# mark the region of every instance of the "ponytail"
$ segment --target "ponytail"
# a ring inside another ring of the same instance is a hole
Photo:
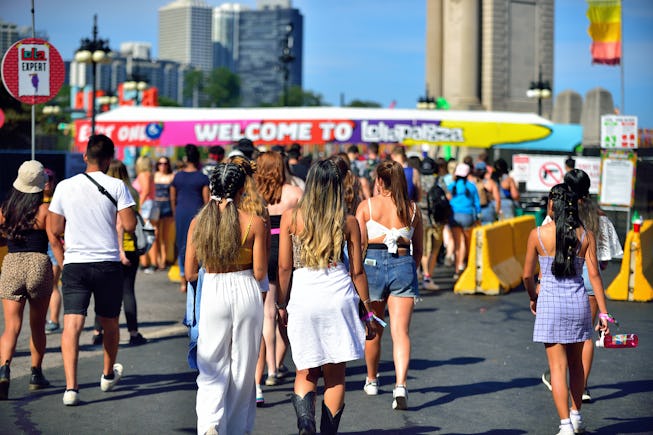
[[[558,278],[571,277],[576,275],[576,260],[577,251],[580,242],[577,237],[576,228],[580,227],[581,223],[578,216],[578,202],[576,194],[568,190],[567,184],[558,184],[552,188],[548,198],[553,201],[553,211],[556,228],[556,250],[552,270],[553,275]]]

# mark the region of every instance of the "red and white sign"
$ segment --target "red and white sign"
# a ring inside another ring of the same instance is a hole
[[[6,52],[2,61],[2,79],[5,86],[10,95],[23,103],[32,105],[44,103],[55,97],[63,84],[65,76],[65,67],[62,59],[55,47],[45,40],[36,38],[27,38],[14,43]]]
[[[528,180],[530,168],[530,158],[528,155],[518,154],[514,154],[512,157],[512,166],[513,170],[511,173],[511,175],[516,182],[527,182]]]
[[[541,183],[545,186],[550,188],[556,185],[564,182],[564,171],[561,166],[557,163],[553,161],[548,161],[542,164],[541,164],[538,170],[538,175]]]
[[[634,116],[601,115],[601,148],[616,149],[637,149],[638,145],[638,118]]]

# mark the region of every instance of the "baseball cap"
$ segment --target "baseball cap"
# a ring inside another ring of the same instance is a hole
[[[475,163],[474,168],[476,170],[482,171],[486,171],[487,169],[487,164],[484,162],[480,161]]]
[[[470,166],[465,163],[459,163],[456,167],[454,175],[460,177],[466,177],[469,175],[470,171]]]
[[[420,170],[421,174],[426,175],[431,175],[435,173],[436,163],[433,159],[429,157],[425,157],[422,161]]]
[[[37,193],[43,191],[46,181],[46,177],[43,165],[39,162],[35,160],[28,161],[25,161],[19,168],[17,177],[12,186],[17,190],[23,193]]]

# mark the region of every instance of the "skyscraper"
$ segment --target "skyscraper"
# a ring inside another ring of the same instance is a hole
[[[241,78],[241,105],[246,107],[277,103],[283,98],[285,86],[302,86],[303,17],[298,9],[292,8],[290,0],[259,0],[257,10],[242,10],[239,17],[238,40],[238,56],[236,64],[236,72]],[[283,49],[287,44],[292,58],[287,57],[284,64],[280,59]],[[288,69],[286,83],[284,68]]]
[[[201,0],[175,0],[175,1],[159,9],[159,58],[163,60],[172,60],[182,64],[187,64],[206,72],[210,71],[213,67],[213,51],[211,39],[212,18],[213,8]]]
[[[225,67],[232,71],[235,71],[240,52],[239,47],[239,28],[240,12],[249,9],[241,4],[231,3],[226,3],[213,9],[212,39],[213,49],[213,62],[215,68]]]

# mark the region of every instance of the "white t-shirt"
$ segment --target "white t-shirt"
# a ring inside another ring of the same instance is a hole
[[[88,263],[108,261],[120,262],[119,249],[116,229],[117,211],[113,203],[83,174],[79,174],[71,178],[61,181],[57,186],[50,204],[49,211],[63,216],[66,220],[64,237],[65,241],[64,264],[77,263]],[[136,204],[123,181],[109,176],[101,171],[87,173],[91,177],[107,190],[117,202],[119,211]]]

